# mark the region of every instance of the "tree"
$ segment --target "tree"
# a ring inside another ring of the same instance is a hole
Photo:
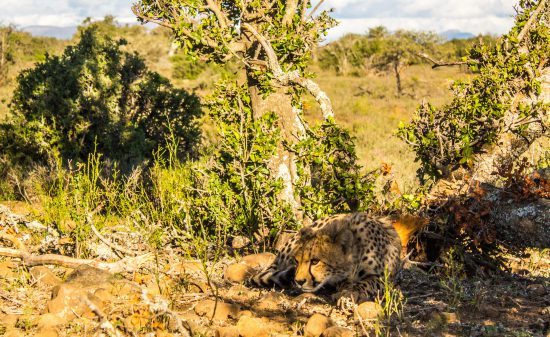
[[[427,103],[420,106],[411,123],[400,127],[400,135],[413,149],[422,165],[418,173],[422,181],[431,181],[454,176],[473,177],[478,181],[493,184],[498,182],[499,177],[497,173],[514,164],[537,139],[548,135],[550,124],[550,68],[548,62],[550,53],[549,2],[545,0],[538,1],[522,0],[516,18],[515,26],[494,44],[473,46],[466,60],[470,69],[478,75],[470,82],[457,82],[453,85],[454,99],[448,104],[439,108]],[[457,174],[464,170],[469,174]]]
[[[277,151],[269,166],[273,176],[284,180],[285,189],[281,197],[292,205],[296,213],[300,203],[294,189],[294,184],[298,178],[297,174],[295,153],[288,149],[305,135],[306,126],[302,123],[300,95],[305,91],[314,96],[320,106],[324,119],[331,120],[334,116],[330,99],[307,74],[306,67],[311,56],[311,52],[334,22],[325,11],[315,16],[317,7],[310,11],[310,0],[263,1],[253,0],[188,0],[184,1],[162,0],[142,0],[134,5],[133,11],[142,22],[153,22],[171,29],[182,50],[189,55],[222,64],[234,58],[239,62],[246,74],[249,100],[255,118],[259,118],[270,111],[276,114],[281,132],[281,140],[277,145]]]
[[[6,27],[0,27],[0,85],[6,79],[8,71],[8,65],[13,61],[11,52],[10,47],[10,36],[14,31],[13,27],[10,26]]]
[[[92,25],[81,31],[80,41],[76,45],[67,47],[61,56],[46,56],[46,60],[20,73],[10,108],[14,118],[0,126],[0,151],[11,155],[13,159],[31,160],[46,163],[59,157],[65,160],[86,161],[89,154],[98,151],[106,158],[117,162],[126,170],[152,156],[154,151],[172,137],[179,139],[182,158],[191,155],[201,136],[196,120],[201,114],[198,97],[173,87],[168,80],[148,70],[142,58],[138,54],[121,51],[124,40],[115,41],[98,33],[96,27]]]
[[[428,32],[416,32],[403,30],[399,30],[389,35],[384,29],[378,27],[370,30],[368,35],[372,40],[377,41],[381,45],[379,54],[374,64],[378,69],[385,70],[390,70],[395,74],[397,95],[401,96],[403,92],[402,76],[405,69],[410,65],[421,62],[421,58],[420,53],[425,52],[433,54],[435,47],[440,41],[440,37],[434,33]]]

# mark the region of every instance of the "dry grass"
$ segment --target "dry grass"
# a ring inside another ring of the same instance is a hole
[[[414,66],[406,70],[405,75],[406,96],[396,97],[395,79],[390,75],[369,75],[361,77],[352,76],[342,77],[328,72],[318,71],[317,81],[332,99],[337,121],[347,127],[357,139],[357,150],[360,162],[366,169],[374,169],[384,163],[390,164],[393,168],[394,175],[403,192],[411,188],[417,186],[415,171],[419,167],[414,161],[414,155],[409,149],[406,144],[395,136],[396,131],[400,121],[408,122],[415,110],[422,100],[426,100],[434,104],[439,105],[449,101],[451,97],[449,87],[453,80],[467,78],[467,74],[459,68],[441,68],[433,71],[429,66]],[[306,102],[306,116],[311,120],[317,119],[321,115],[315,107],[315,102],[309,98]]]

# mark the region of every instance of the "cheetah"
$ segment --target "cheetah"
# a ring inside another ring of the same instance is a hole
[[[382,290],[383,284],[381,280],[387,270],[392,277],[401,266],[401,253],[411,234],[422,226],[422,221],[414,217],[403,217],[396,221],[386,217],[376,217],[363,212],[361,213],[341,214],[318,220],[297,232],[280,251],[272,264],[252,277],[251,281],[255,286],[265,287],[298,288],[301,292],[314,293],[329,293],[333,299],[339,301],[343,298],[358,303],[373,299]]]

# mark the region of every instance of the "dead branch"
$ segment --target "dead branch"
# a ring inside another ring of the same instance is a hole
[[[322,4],[323,4],[324,0],[320,0],[310,13],[308,16],[308,20],[313,17],[313,16],[318,9],[319,9]]]
[[[427,60],[432,63],[433,63],[432,68],[433,69],[440,67],[447,66],[454,66],[465,65],[469,63],[467,61],[463,61],[445,62],[437,61],[428,55],[424,53],[417,53],[417,57],[418,56]]]
[[[86,220],[90,226],[92,230],[92,231],[99,239],[99,240],[105,244],[114,251],[117,252],[117,251],[134,257],[138,255],[138,253],[124,248],[111,242],[103,236],[102,236],[94,225],[92,221],[91,216],[89,213],[86,218]]]
[[[0,256],[4,256],[21,259],[23,264],[28,267],[40,265],[46,265],[50,264],[74,269],[82,265],[89,265],[96,268],[108,271],[112,273],[129,272],[137,271],[143,264],[152,260],[154,255],[150,253],[134,257],[127,257],[115,262],[106,262],[89,259],[81,259],[55,254],[33,255],[21,250],[0,247]]]
[[[283,85],[287,85],[291,83],[297,84],[307,90],[315,98],[319,105],[324,119],[334,118],[334,114],[332,104],[329,97],[326,94],[315,82],[310,79],[302,77],[298,71],[284,72],[281,67],[275,52],[269,42],[262,35],[258,33],[256,29],[247,23],[243,23],[242,27],[250,32],[258,41],[262,46],[267,56],[268,66],[277,81]]]
[[[298,0],[287,0],[286,2],[286,6],[284,15],[282,20],[282,24],[285,26],[291,26],[292,24],[293,18],[296,12],[298,4]],[[303,1],[306,2],[308,1]]]
[[[28,252],[28,250],[24,244],[18,239],[14,236],[13,235],[1,232],[0,233],[0,239],[7,240],[5,241],[10,241],[17,249],[22,251],[24,252]]]
[[[176,329],[180,332],[182,336],[186,337],[190,337],[192,334],[191,328],[190,328],[188,323],[181,319],[176,313],[169,309],[169,305],[168,301],[163,298],[159,296],[155,297],[156,301],[153,301],[150,299],[146,289],[142,289],[141,296],[142,301],[147,305],[152,312],[163,315],[167,315],[171,317],[174,321]]]
[[[107,318],[107,317],[99,307],[98,307],[91,301],[86,297],[81,297],[81,301],[83,301],[94,314],[99,318],[100,324],[100,328],[109,336],[121,337],[121,335]]]
[[[518,35],[518,42],[521,43],[521,42],[529,30],[530,30],[533,23],[538,17],[540,13],[545,6],[546,0],[541,0],[538,5],[536,10],[534,11],[521,31]]]

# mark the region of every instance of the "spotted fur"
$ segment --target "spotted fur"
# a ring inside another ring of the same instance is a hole
[[[372,216],[365,213],[353,213],[351,214],[342,214],[318,220],[311,225],[302,229],[291,238],[280,251],[275,260],[270,266],[253,276],[252,282],[258,286],[267,287],[276,286],[286,288],[295,286],[304,292],[314,292],[331,291],[336,299],[343,296],[352,297],[356,302],[374,298],[382,287],[381,278],[386,270],[393,276],[400,266],[401,242],[400,235],[389,218]]]

